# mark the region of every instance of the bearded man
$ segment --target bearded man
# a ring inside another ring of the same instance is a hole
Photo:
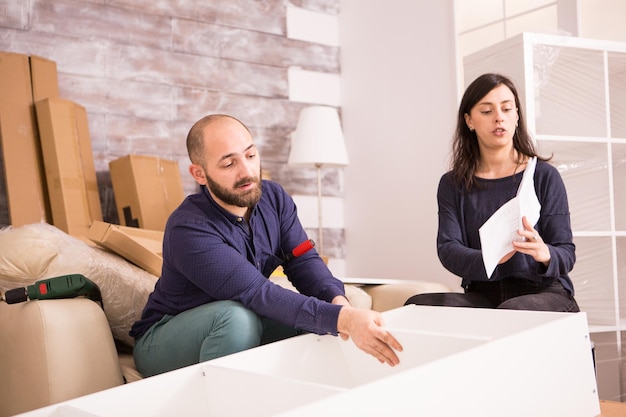
[[[249,130],[242,122],[231,116],[217,114],[204,117],[192,126],[186,140],[190,161],[189,172],[201,187],[201,191],[187,197],[169,218],[164,232],[162,273],[144,308],[141,319],[133,324],[129,335],[135,338],[134,357],[137,369],[146,377],[216,358],[303,333],[330,334],[352,340],[358,347],[381,362],[393,366],[399,363],[396,351],[403,350],[398,341],[384,329],[381,314],[371,310],[352,307],[346,298],[343,283],[331,273],[314,248],[297,257],[289,257],[293,249],[307,239],[292,199],[278,183],[261,179],[260,157]],[[291,291],[271,282],[268,277],[281,263],[288,278],[299,292]]]

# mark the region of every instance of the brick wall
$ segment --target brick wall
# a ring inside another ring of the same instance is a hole
[[[286,166],[289,149],[289,134],[294,130],[300,109],[308,103],[289,101],[288,68],[293,67],[324,73],[339,74],[339,47],[292,39],[287,36],[286,23],[287,8],[292,6],[331,15],[338,15],[339,0],[170,0],[0,0],[0,50],[41,56],[57,63],[61,97],[75,101],[87,109],[93,150],[105,220],[118,223],[108,171],[109,161],[130,153],[151,155],[178,160],[186,194],[196,191],[195,183],[187,172],[188,161],[184,140],[189,127],[203,115],[211,113],[228,113],[244,121],[252,131],[262,156],[263,167],[292,194],[316,195],[315,171]],[[324,169],[324,195],[340,197],[343,193],[342,175],[338,169]],[[324,230],[325,252],[331,257],[342,258],[343,230]],[[309,232],[314,239],[315,228]]]

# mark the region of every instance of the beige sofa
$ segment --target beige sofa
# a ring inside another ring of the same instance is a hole
[[[104,309],[99,303],[83,298],[47,300],[33,300],[17,304],[0,303],[0,366],[5,380],[0,386],[0,417],[13,415],[141,379],[133,363],[131,350],[133,342],[128,335],[129,327],[139,316],[148,295],[156,282],[156,277],[110,252],[69,236],[50,225],[38,224],[0,231],[0,291],[32,284],[36,280],[67,274],[80,273],[94,281],[101,290]],[[413,282],[408,284],[385,285],[368,285],[346,284],[346,293],[353,305],[383,311],[400,306],[413,294],[424,292],[449,291],[444,285],[430,282]],[[272,278],[277,284],[293,289],[285,277],[278,276]]]

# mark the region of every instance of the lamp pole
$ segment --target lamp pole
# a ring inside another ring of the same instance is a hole
[[[319,252],[320,256],[323,256],[323,240],[322,233],[323,235],[322,212],[322,188],[321,171],[322,163],[314,163],[317,170],[317,187],[318,209],[318,238],[317,238],[319,245]]]
[[[292,140],[288,163],[292,165],[301,165],[311,167],[315,167],[317,176],[318,222],[317,250],[320,256],[324,257],[323,238],[322,182],[321,166],[348,166],[348,157],[337,109],[329,106],[309,106],[301,110],[296,128],[292,135]]]

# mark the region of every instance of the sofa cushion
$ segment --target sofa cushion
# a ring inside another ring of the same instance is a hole
[[[49,265],[58,253],[57,242],[47,239],[49,232],[46,227],[31,226],[17,229],[5,228],[0,230],[0,277],[42,277]]]
[[[365,285],[362,287],[364,292],[371,296],[373,301],[372,305],[372,309],[376,311],[382,312],[404,306],[403,305],[411,296],[424,293],[430,293],[451,292],[452,290],[444,284],[436,282],[422,281],[408,281],[405,283],[400,283],[376,285]]]

